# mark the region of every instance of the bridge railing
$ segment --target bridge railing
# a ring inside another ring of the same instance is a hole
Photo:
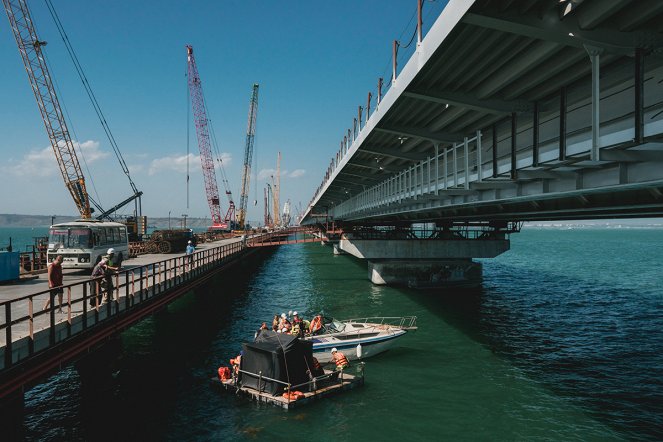
[[[0,302],[0,347],[3,353],[0,362],[0,371],[9,368],[20,361],[38,354],[97,325],[118,319],[135,306],[162,295],[167,291],[183,285],[217,267],[246,247],[238,242],[196,252],[191,256],[179,256],[153,263],[120,271],[112,275],[112,289],[106,290],[102,283],[104,276],[61,286],[63,293],[63,301],[60,309],[58,296],[48,288],[16,299]],[[50,307],[41,308],[49,298]]]

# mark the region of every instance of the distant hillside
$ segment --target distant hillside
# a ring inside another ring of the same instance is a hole
[[[39,227],[50,226],[52,217],[47,215],[33,215],[11,214],[0,214],[0,227]],[[210,224],[210,220],[205,218],[187,218],[186,223],[188,228],[205,228]],[[169,218],[148,218],[148,226],[156,228],[169,228]],[[57,215],[53,218],[55,223],[60,223],[69,222],[79,218],[78,216],[73,216]],[[178,228],[182,227],[182,218],[170,218],[170,228]]]

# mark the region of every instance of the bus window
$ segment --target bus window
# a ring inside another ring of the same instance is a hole
[[[78,248],[90,248],[90,229],[70,229],[69,247]]]
[[[120,234],[120,241],[122,244],[126,244],[127,242],[127,233],[126,228],[121,227],[119,230]]]
[[[99,246],[103,246],[107,244],[106,233],[105,229],[103,228],[99,228],[98,230],[99,240],[98,244]]]

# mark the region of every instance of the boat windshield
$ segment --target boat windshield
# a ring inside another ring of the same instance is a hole
[[[325,324],[325,332],[328,333],[336,333],[344,331],[344,330],[346,326],[345,324],[335,319],[331,319],[331,321]]]
[[[50,229],[49,234],[49,248],[53,249],[56,248],[91,248],[91,230],[88,228],[78,228],[58,227]]]

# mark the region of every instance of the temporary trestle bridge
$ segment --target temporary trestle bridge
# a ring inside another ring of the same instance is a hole
[[[242,259],[258,250],[249,248],[239,240],[229,244],[215,246],[196,252],[191,260],[188,256],[180,256],[128,267],[113,276],[114,288],[108,295],[107,301],[102,303],[94,294],[100,292],[100,283],[103,278],[92,280],[85,278],[73,283],[64,285],[64,300],[61,313],[55,308],[59,301],[47,288],[8,300],[0,303],[0,379],[0,401],[13,397],[21,399],[24,389],[118,333],[154,312],[165,307],[168,303],[207,281],[220,271],[239,263]],[[51,296],[50,309],[42,310],[42,305]]]

